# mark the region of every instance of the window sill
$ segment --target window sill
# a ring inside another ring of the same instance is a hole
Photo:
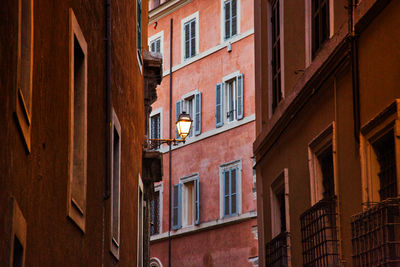
[[[233,224],[241,223],[241,222],[253,219],[257,217],[257,211],[251,211],[247,213],[220,219],[217,219],[212,221],[201,223],[198,225],[191,225],[180,229],[175,231],[171,231],[170,236],[174,238],[203,231],[211,230],[217,228],[228,225]],[[164,233],[156,235],[151,236],[150,239],[151,242],[156,242],[166,240],[168,240],[168,232],[164,232]]]

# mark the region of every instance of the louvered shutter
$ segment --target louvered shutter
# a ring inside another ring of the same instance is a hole
[[[176,103],[176,121],[178,121],[179,116],[182,112],[182,108],[183,102],[182,100],[178,100]],[[176,138],[179,138],[180,137],[177,130],[176,131]]]
[[[238,169],[237,168],[233,168],[235,169],[230,170],[230,204],[231,208],[230,210],[230,214],[233,215],[237,214],[237,212],[238,206],[237,208],[238,200],[237,189],[238,181],[237,177],[238,173],[237,174]]]
[[[156,48],[154,47],[156,47],[155,42],[154,40],[152,43],[151,41],[150,48],[152,52],[156,52]]]
[[[188,23],[186,23],[184,27],[185,35],[185,59],[189,58],[190,56],[190,24]]]
[[[237,76],[237,106],[237,119],[239,120],[243,118],[244,111],[243,110],[243,74],[239,74],[241,75]]]
[[[161,46],[160,42],[161,44],[161,39],[157,39],[156,41],[155,48],[155,52],[160,53],[161,53],[161,47],[159,46]]]
[[[229,215],[230,213],[230,171],[224,171],[223,174],[223,197],[224,195],[223,204],[223,213],[224,217]]]
[[[194,182],[195,192],[195,225],[198,225],[200,220],[199,221],[200,215],[200,209],[199,192],[199,179],[198,176]]]
[[[196,20],[194,20],[190,23],[191,25],[191,52],[190,56],[192,57],[196,55]]]
[[[232,0],[231,3],[231,33],[230,37],[231,37],[237,34],[237,2],[236,0]]]
[[[194,121],[195,135],[200,135],[201,133],[201,93],[197,93],[196,95],[195,93],[195,112]]]
[[[224,3],[225,15],[225,39],[229,39],[230,38],[231,28],[231,5],[230,1],[228,1]]]
[[[172,201],[172,229],[175,230],[181,228],[181,208],[182,204],[181,195],[181,184],[175,184],[174,186],[173,184]]]
[[[220,83],[216,85],[216,123],[216,127],[220,127],[223,126],[223,85],[224,84]]]

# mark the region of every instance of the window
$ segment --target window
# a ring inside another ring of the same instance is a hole
[[[138,181],[138,234],[137,243],[137,266],[139,267],[143,267],[144,265],[143,253],[144,243],[143,231],[144,223],[144,216],[145,212],[144,197],[143,184],[140,176],[139,174]]]
[[[117,259],[119,258],[120,230],[120,192],[121,188],[120,179],[121,152],[121,127],[118,119],[113,108],[112,111],[112,128],[111,143],[112,147],[111,170],[111,210],[111,246],[110,248],[112,253]]]
[[[399,109],[397,102],[394,102],[361,129],[360,144],[360,150],[363,184],[363,203],[367,203],[366,209],[378,203],[389,198],[397,197],[398,193],[398,182],[396,165],[398,166],[399,159],[396,155],[396,147],[399,145],[396,136],[399,136],[398,127],[395,127],[398,122]]]
[[[150,205],[150,234],[153,235],[160,234],[161,232],[162,218],[162,198],[163,186],[164,185],[160,184],[155,186],[154,193],[154,198],[151,200]]]
[[[241,214],[241,161],[236,161],[234,162],[228,163],[220,166],[220,199],[221,217],[223,218]]]
[[[182,37],[182,59],[185,60],[189,59],[197,55],[199,50],[199,13],[197,12],[193,14],[186,18],[181,21],[182,25],[182,31],[181,29]]]
[[[26,246],[27,226],[26,221],[15,199],[13,197],[11,201],[12,205],[11,232],[10,259],[10,267],[23,267],[25,264]]]
[[[70,90],[70,116],[69,165],[68,208],[68,216],[84,233],[85,229],[86,207],[87,159],[87,44],[74,14],[70,8],[70,34],[69,38],[70,54],[70,82],[69,86]]]
[[[272,111],[273,113],[282,99],[281,80],[281,46],[280,29],[281,25],[280,14],[280,0],[275,0],[272,5],[271,13],[271,19],[272,51],[272,58],[271,62],[272,78]]]
[[[316,52],[320,49],[322,45],[329,37],[329,0],[312,0],[311,6],[312,26],[312,54],[314,58]]]
[[[184,227],[199,224],[200,209],[199,194],[199,178],[198,174],[189,176],[180,179],[180,183],[173,186],[173,229],[176,230],[184,226]]]
[[[286,168],[271,185],[270,189],[271,201],[271,215],[272,237],[271,241],[266,244],[266,258],[267,266],[291,266],[290,257],[290,238],[289,231],[290,233],[289,204],[289,190],[288,171]]]
[[[136,0],[137,5],[136,24],[137,43],[137,49],[139,54],[141,55],[142,45],[142,28],[141,21],[142,13],[141,4],[141,0]]]
[[[197,92],[197,90],[194,91],[189,93],[183,96],[183,99],[177,101],[176,104],[176,120],[178,120],[179,115],[183,112],[185,112],[190,115],[190,116],[193,121],[192,127],[188,136],[188,137],[192,137],[194,133],[196,136],[201,134],[201,92]],[[176,137],[179,138],[177,131],[176,132]]]
[[[224,29],[225,37],[224,35],[225,40],[229,39],[237,34],[237,0],[229,0],[224,2]]]
[[[243,119],[243,74],[233,74],[235,75],[230,75],[225,78],[223,83],[217,84],[216,89],[216,127],[220,127],[223,126],[224,122],[231,122],[237,120]]]
[[[157,38],[157,39],[151,42],[150,44],[150,48],[151,52],[161,53],[161,38]]]
[[[33,50],[32,46],[33,42],[33,0],[18,0],[18,30],[17,63],[17,80],[15,96],[16,97],[15,101],[16,105],[14,110],[16,117],[17,124],[22,135],[25,147],[29,153],[31,149],[31,124],[32,102],[32,81],[33,59]]]

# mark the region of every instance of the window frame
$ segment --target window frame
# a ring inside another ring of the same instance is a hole
[[[239,35],[240,35],[240,29],[241,11],[240,13],[241,7],[241,0],[236,0],[236,24],[237,29],[235,35],[231,35],[229,38],[225,38],[225,4],[226,2],[230,2],[233,0],[221,0],[221,43],[228,42],[233,38]],[[230,26],[232,26],[232,23],[230,23]]]
[[[321,46],[315,53],[311,52],[313,51],[313,41],[312,14],[313,16],[312,9],[312,1],[308,0],[305,0],[305,40],[306,54],[305,59],[306,67],[308,67],[312,62],[317,55],[321,48]],[[326,0],[330,3],[328,3],[329,12],[328,17],[329,15],[328,35],[327,42],[333,36],[334,32],[334,1],[332,0]]]
[[[116,259],[119,259],[120,245],[120,227],[121,219],[120,221],[121,209],[121,160],[122,156],[121,151],[122,145],[121,126],[117,116],[115,112],[114,108],[112,108],[112,114],[111,141],[111,177],[110,181],[111,185],[111,193],[110,198],[111,202],[110,209],[110,250]],[[119,165],[118,170],[118,177],[116,178],[114,174],[114,168],[115,164],[114,151],[115,132],[117,132],[119,138],[118,149],[119,159],[117,164]],[[118,205],[118,221],[116,222],[114,220],[114,197],[119,198],[117,199]],[[118,195],[114,196],[114,179],[118,179],[118,187],[117,189]],[[117,228],[117,236],[118,240],[115,239],[114,232],[114,223],[118,223]]]
[[[11,228],[10,237],[10,244],[9,267],[13,267],[14,265],[13,261],[14,255],[15,240],[17,237],[23,249],[22,262],[21,266],[25,266],[26,249],[27,231],[27,223],[25,218],[15,198],[11,196],[10,201],[11,214],[10,223],[11,223],[10,230]]]
[[[33,61],[34,33],[34,19],[33,21],[34,11],[33,0],[18,0],[18,29],[17,58],[17,66],[16,71],[17,75],[15,83],[15,88],[14,113],[17,126],[22,136],[24,146],[28,154],[31,152],[31,128],[32,110],[33,100],[32,102]],[[29,44],[28,50],[30,50],[28,57],[29,59],[29,65],[24,67],[22,62],[25,61],[23,56],[22,49],[23,45],[21,40],[26,40]],[[27,71],[29,71],[28,80],[27,82],[28,86],[27,90],[21,89],[23,83],[21,75]],[[25,30],[29,29],[29,40],[27,40],[22,35],[24,27]],[[27,13],[31,16],[25,21],[22,17],[26,8],[28,9]],[[29,3],[28,8],[23,4]],[[23,21],[29,24],[27,25],[23,25]],[[27,95],[23,95],[25,91]]]
[[[374,143],[390,131],[393,130],[394,134],[394,138],[395,152],[396,156],[400,154],[400,139],[395,137],[400,135],[400,99],[396,99],[393,103],[388,106],[371,120],[361,127],[360,136],[360,154],[362,186],[362,193],[363,209],[366,210],[375,203],[381,202],[379,192],[380,186],[379,177],[376,175],[380,167],[377,161],[373,146]],[[395,157],[396,166],[397,188],[397,192],[400,192],[400,157]]]
[[[199,224],[199,222],[196,222],[196,195],[195,197],[196,191],[195,184],[197,180],[198,182],[198,187],[200,183],[199,177],[199,173],[195,173],[181,178],[180,177],[179,184],[183,185],[180,187],[182,188],[181,207],[182,212],[181,213],[181,225],[183,228],[193,226]],[[190,201],[190,200],[187,199],[187,185],[185,185],[189,183],[193,183],[193,203],[190,203],[193,207],[193,222],[191,225],[188,221],[188,206]],[[200,215],[200,204],[199,206],[199,217]],[[198,190],[199,192],[199,187]]]
[[[176,102],[176,106],[180,100],[181,101],[179,105],[180,105],[180,110],[181,114],[184,110],[187,114],[190,114],[193,122],[191,127],[190,134],[185,138],[188,139],[193,138],[201,134],[201,130],[202,112],[202,94],[199,90],[195,89],[195,90],[189,92],[181,96],[181,98]],[[200,115],[199,117],[200,121],[199,125],[199,129],[196,128],[196,99],[196,95],[199,95],[200,99],[199,105],[200,105],[199,111]],[[187,110],[186,106],[188,101],[192,101],[192,109],[193,109],[192,113],[187,112]],[[176,120],[177,118],[178,120],[179,113],[178,115],[175,109]],[[178,134],[176,134],[177,138],[180,138]]]
[[[151,43],[157,40],[158,39],[160,39],[160,52],[163,56],[164,54],[164,32],[163,30],[155,34],[148,38],[148,41],[149,51],[151,51]]]
[[[285,218],[286,232],[290,232],[290,221],[289,198],[289,182],[288,169],[286,168],[276,176],[275,180],[271,183],[270,187],[271,219],[271,240],[277,236],[281,233],[281,222],[277,222],[276,218],[280,218],[280,211],[278,205],[278,200],[276,195],[283,190],[285,198]]]
[[[196,11],[196,12],[187,17],[183,18],[181,21],[181,63],[191,60],[199,55],[199,11]],[[196,22],[195,29],[196,30],[195,37],[195,42],[196,48],[195,55],[187,58],[185,58],[185,24],[193,20],[197,21]]]
[[[316,137],[308,144],[308,160],[310,179],[310,194],[311,206],[313,206],[321,200],[323,199],[323,177],[321,172],[319,160],[319,156],[328,148],[332,146],[333,169],[334,183],[334,195],[338,196],[339,192],[338,187],[337,167],[337,163],[336,150],[337,152],[335,122],[332,122]]]
[[[85,232],[87,187],[87,85],[87,44],[74,13],[70,7],[69,12],[69,148],[68,175],[67,212],[67,217],[73,221],[83,233]],[[74,169],[74,137],[75,133],[74,124],[75,115],[74,100],[74,94],[75,90],[74,77],[75,73],[74,66],[74,61],[75,51],[74,47],[76,38],[82,51],[84,58],[83,62],[84,66],[83,89],[84,90],[83,95],[84,100],[83,117],[84,123],[82,127],[84,127],[83,132],[83,165],[83,173],[82,177],[83,181],[81,182],[83,195],[83,203],[79,203],[71,197],[73,193]]]
[[[142,12],[143,7],[142,6],[142,0],[136,0],[136,4],[135,8],[136,12],[136,44],[137,58],[139,69],[141,74],[143,74],[143,69],[142,71],[143,65],[143,57],[142,53],[143,47],[142,45],[143,41],[143,37]]]
[[[236,160],[222,164],[219,167],[219,172],[220,194],[220,218],[222,219],[231,217],[238,216],[243,213],[242,212],[242,160],[241,159],[237,160]],[[237,197],[237,212],[233,214],[227,215],[224,214],[224,172],[227,171],[234,169],[235,168],[237,168],[237,193],[236,191]]]
[[[244,118],[244,102],[245,104],[244,97],[244,75],[239,70],[223,77],[222,82],[222,123],[219,127],[225,123],[229,124]],[[231,121],[228,117],[229,107],[229,96],[227,84],[231,82],[234,84],[233,95],[233,111],[234,117]],[[238,82],[240,76],[242,80],[242,115],[239,119],[238,112]]]
[[[159,115],[160,117],[160,127],[159,131],[160,135],[159,139],[162,139],[163,137],[163,109],[161,108],[157,108],[159,109],[154,110],[150,113],[149,120],[149,138],[153,138],[152,135],[152,128],[151,124],[152,120],[152,117]],[[158,149],[162,148],[161,147],[161,144],[160,147]]]
[[[159,232],[158,234],[161,234],[162,232],[163,210],[163,184],[162,182],[154,186],[154,190],[155,194],[159,194]],[[155,234],[151,236],[156,236],[157,234]]]

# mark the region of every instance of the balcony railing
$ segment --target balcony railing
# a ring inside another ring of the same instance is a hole
[[[336,198],[334,197],[330,199],[324,199],[318,202],[312,207],[301,215],[300,219],[301,221],[302,246],[303,252],[303,266],[310,266],[314,267],[323,266],[339,266],[339,259],[336,220],[337,213],[336,210]]]
[[[363,212],[354,216],[353,216],[351,225],[352,229],[353,261],[354,266],[380,266],[385,267],[390,266],[400,266],[400,198],[391,198],[383,201]]]
[[[288,232],[282,232],[268,243],[266,245],[266,266],[276,267],[287,266],[288,266],[288,260],[289,256],[288,249],[289,239],[290,237]]]

